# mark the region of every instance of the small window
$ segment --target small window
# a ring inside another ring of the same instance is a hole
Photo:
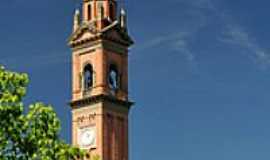
[[[83,76],[84,80],[83,78],[84,82],[84,89],[87,90],[89,90],[92,86],[93,88],[93,70],[92,65],[89,64],[85,66],[84,71],[84,78]]]
[[[112,89],[118,89],[119,87],[119,77],[116,65],[110,65],[109,70],[109,78],[108,76],[109,80],[108,78],[109,83],[109,87]]]
[[[87,15],[89,22],[92,18],[92,8],[90,3],[87,7]]]
[[[104,10],[103,3],[99,3],[98,8],[99,19],[100,17],[101,19],[104,18]]]
[[[111,3],[109,9],[110,15],[110,19],[113,20],[114,20],[115,15],[115,11],[114,4]]]

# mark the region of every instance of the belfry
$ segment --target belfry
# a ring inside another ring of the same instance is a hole
[[[70,103],[72,110],[72,144],[87,151],[90,156],[98,155],[103,160],[128,160],[128,119],[129,111],[133,103],[129,100],[128,91],[128,51],[133,42],[128,33],[127,20],[126,12],[123,8],[119,9],[117,0],[83,0],[82,6],[81,10],[76,10],[74,17],[73,31],[69,39],[69,45],[72,51],[72,98]]]

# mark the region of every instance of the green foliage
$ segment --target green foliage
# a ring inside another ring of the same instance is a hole
[[[56,114],[51,106],[47,106],[42,103],[36,103],[30,106],[27,114],[24,113],[24,105],[22,101],[23,98],[26,94],[26,90],[29,80],[27,75],[8,71],[0,66],[0,137],[0,160],[16,160],[14,159],[23,160],[61,160],[76,159],[73,157],[81,157],[85,154],[82,151],[67,144],[59,138],[60,122]]]

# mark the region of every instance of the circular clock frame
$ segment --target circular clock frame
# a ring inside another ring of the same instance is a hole
[[[95,148],[96,146],[96,128],[94,127],[83,127],[85,128],[80,128],[79,130],[78,139],[78,143],[80,148],[85,149]]]

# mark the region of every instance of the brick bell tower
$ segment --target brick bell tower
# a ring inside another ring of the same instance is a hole
[[[134,43],[128,34],[126,13],[124,9],[117,11],[117,0],[83,0],[81,12],[76,10],[74,18],[73,32],[69,39],[69,45],[72,50],[72,99],[70,103],[72,110],[72,141],[73,145],[86,150],[90,155],[85,159],[91,159],[91,156],[98,155],[103,160],[128,160],[128,116],[130,108],[133,104],[128,97],[128,48]]]

